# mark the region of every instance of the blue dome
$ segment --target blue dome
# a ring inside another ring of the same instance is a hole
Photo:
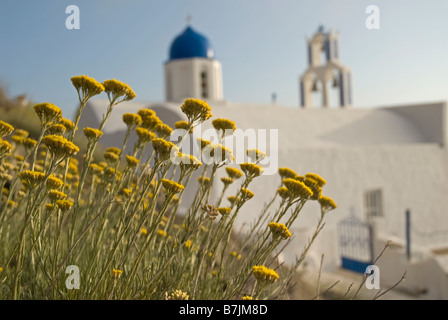
[[[211,45],[208,39],[202,35],[193,30],[189,25],[182,33],[175,38],[171,45],[170,50],[170,60],[189,58],[193,58],[197,57],[202,58],[213,59],[214,53]]]

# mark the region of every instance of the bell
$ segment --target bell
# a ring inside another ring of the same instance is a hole
[[[339,85],[339,81],[337,77],[335,76],[333,79],[333,86],[332,84],[333,88],[340,86]]]
[[[312,90],[314,92],[318,91],[317,82],[318,81],[314,81],[313,83]]]

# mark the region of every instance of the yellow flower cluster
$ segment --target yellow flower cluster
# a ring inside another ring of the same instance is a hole
[[[0,120],[0,138],[2,138],[10,134],[11,134],[14,129],[14,127],[8,123],[5,122]]]
[[[251,179],[259,176],[264,171],[262,167],[256,164],[250,163],[242,163],[244,164],[240,164],[240,166],[241,170],[245,173],[246,177],[246,178]]]
[[[124,123],[130,128],[135,127],[133,126],[138,126],[142,123],[142,119],[140,115],[132,113],[124,113],[122,117]]]
[[[190,124],[186,121],[180,120],[181,121],[177,121],[174,125],[176,129],[178,129],[189,130],[189,133],[193,133],[194,128],[192,127],[189,129]]]
[[[66,194],[57,190],[56,190],[53,189],[48,192],[48,197],[53,203],[59,200],[64,200],[67,196]]]
[[[221,181],[225,184],[223,185],[229,185],[233,183],[234,181],[235,180],[230,177],[221,177]]]
[[[158,123],[154,128],[154,130],[158,135],[161,138],[166,138],[170,136],[173,130],[171,127],[163,123]]]
[[[254,193],[248,189],[246,188],[241,188],[241,192],[240,190],[241,195],[241,199],[244,203],[245,202],[251,199],[254,195]]]
[[[227,164],[233,161],[235,159],[234,158],[232,150],[220,144],[210,144],[205,147],[203,151],[203,155],[209,165],[212,159],[213,159],[214,164],[220,166]]]
[[[333,199],[329,198],[331,197],[321,196],[318,201],[321,206],[322,211],[325,213],[331,210],[333,210],[337,208],[337,206]]]
[[[46,182],[46,185],[48,189],[58,189],[62,187],[63,183],[64,182],[60,179],[52,175],[50,176],[49,176]]]
[[[154,111],[150,109],[141,109],[138,111],[138,115],[142,118],[142,126],[150,130],[154,130],[155,127],[162,122],[158,117]]]
[[[169,295],[166,293],[165,292],[166,298],[164,299],[169,300],[187,300],[189,299],[189,295],[187,293],[180,290],[176,290]]]
[[[256,265],[252,267],[252,272],[258,283],[262,285],[270,284],[276,282],[279,278],[278,274],[272,269],[266,267],[262,265]]]
[[[315,181],[320,188],[324,187],[326,183],[326,180],[322,178],[322,177],[315,173],[306,173],[305,176],[306,179],[311,179]]]
[[[56,203],[57,207],[63,211],[64,212],[68,211],[73,205],[73,202],[72,202],[68,200],[57,200]]]
[[[58,123],[53,125],[49,128],[48,127],[48,132],[49,134],[62,135],[65,133],[67,128],[62,124]]]
[[[181,107],[182,112],[186,115],[188,120],[190,124],[198,121],[202,122],[212,117],[211,110],[210,106],[204,101],[197,99],[190,98],[186,99]]]
[[[286,178],[294,178],[298,174],[293,170],[289,168],[283,167],[278,169],[280,177],[281,175],[282,180]]]
[[[120,278],[121,274],[122,276],[123,271],[118,269],[113,268],[112,273],[113,278],[116,279]]]
[[[44,142],[50,151],[55,157],[55,158],[59,159],[67,157],[74,155],[79,152],[79,148],[76,145],[69,141],[64,137],[56,135],[50,135],[43,137],[42,142]]]
[[[169,159],[170,155],[170,151],[171,152],[173,148],[177,148],[173,143],[160,138],[157,138],[152,140],[152,146],[158,157],[161,161]]]
[[[165,190],[168,194],[173,195],[180,192],[184,189],[184,186],[178,183],[171,180],[166,179],[162,179],[162,184]]]
[[[0,158],[1,158],[9,153],[13,148],[11,144],[7,141],[2,139],[0,139]]]
[[[137,128],[136,129],[136,133],[139,139],[138,141],[138,145],[141,146],[142,146],[156,138],[156,136],[152,131],[151,133],[148,129],[141,127]]]
[[[133,100],[136,96],[135,92],[125,83],[122,82],[115,79],[109,79],[111,80],[106,80],[103,82],[104,90],[108,95],[110,100],[114,102],[116,102],[119,98],[123,98],[119,102],[125,101]]]
[[[290,199],[292,200],[298,198],[305,199],[309,199],[313,194],[312,190],[308,187],[302,182],[291,178],[287,178],[283,180],[283,184],[285,185],[289,192]]]
[[[133,168],[138,166],[139,162],[139,160],[132,156],[126,155],[126,159],[127,163],[128,166]]]
[[[233,133],[236,129],[236,125],[234,121],[226,119],[220,118],[218,118],[212,121],[213,128],[214,127],[218,132],[221,131],[223,137],[229,135],[233,134]]]
[[[87,139],[91,141],[95,141],[99,139],[103,134],[103,132],[97,129],[92,128],[88,127],[85,127],[83,130],[84,134],[87,138]]]
[[[198,179],[198,181],[201,185],[208,186],[210,182],[210,178],[201,176]]]
[[[81,75],[79,76],[75,76],[71,78],[72,83],[78,93],[80,100],[84,102],[88,99],[94,96],[99,94],[105,90],[105,87],[99,82],[92,78],[85,75]]]
[[[274,237],[279,237],[283,239],[287,239],[292,236],[292,235],[286,225],[279,223],[274,222],[270,222],[268,225],[268,226]]]
[[[26,187],[30,187],[31,188],[37,185],[44,180],[45,176],[45,174],[41,172],[27,170],[20,172],[18,175],[22,181],[22,182]]]
[[[62,111],[56,105],[49,103],[40,103],[42,104],[37,104],[33,107],[36,113],[40,119],[42,125],[45,126],[50,126],[54,124],[55,123],[60,121],[62,117]]]
[[[197,141],[199,146],[201,150],[201,151],[206,147],[211,144],[211,142],[202,138],[198,138]]]
[[[74,127],[74,123],[70,120],[66,118],[62,118],[60,121],[61,124],[68,130],[72,130]]]
[[[221,208],[217,208],[218,212],[223,216],[226,216],[230,214],[232,209],[227,207],[219,207]]]
[[[247,155],[253,162],[257,163],[262,160],[267,156],[267,154],[257,149],[248,149],[246,152]]]
[[[238,179],[243,176],[243,171],[242,173],[239,169],[230,167],[225,167],[226,171],[229,177],[235,180]]]

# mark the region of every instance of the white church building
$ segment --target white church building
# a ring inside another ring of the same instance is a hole
[[[447,102],[433,102],[411,105],[358,108],[353,100],[352,70],[341,62],[339,48],[339,35],[321,27],[305,44],[308,51],[308,67],[299,78],[300,107],[294,108],[271,104],[241,104],[224,100],[221,62],[216,59],[210,41],[189,26],[174,39],[169,50],[169,59],[164,65],[166,102],[132,101],[119,104],[113,111],[100,141],[105,147],[120,146],[126,129],[122,119],[122,114],[149,107],[166,123],[172,126],[177,121],[186,119],[180,108],[184,99],[192,97],[206,100],[212,108],[213,117],[233,119],[239,129],[267,130],[269,141],[263,146],[254,146],[265,152],[273,159],[278,156],[278,167],[290,167],[299,174],[314,172],[325,178],[327,182],[322,194],[332,197],[339,207],[327,215],[325,228],[316,240],[307,258],[307,265],[318,270],[321,254],[325,254],[324,270],[335,274],[341,269],[363,272],[383,248],[387,240],[392,240],[391,246],[377,264],[381,269],[381,279],[384,286],[396,282],[406,270],[408,279],[399,286],[414,298],[448,298],[448,153]],[[252,222],[271,198],[280,184],[280,177],[276,174],[267,174],[258,178],[249,186],[256,196],[246,203],[237,220],[238,228]],[[296,255],[300,254],[317,221],[320,211],[317,203],[309,202],[291,230],[295,236],[281,257],[288,263],[293,263]],[[88,102],[80,122],[80,127],[97,127],[108,105],[108,100],[94,99]],[[212,125],[210,120],[194,131],[195,138]],[[223,185],[215,179],[217,194]],[[278,132],[278,146],[275,138],[268,133]],[[185,200],[184,209],[190,204]],[[234,194],[234,189],[229,191],[229,195]]]

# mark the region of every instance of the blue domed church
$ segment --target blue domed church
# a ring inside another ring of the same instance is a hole
[[[210,42],[206,37],[194,30],[191,26],[187,26],[183,32],[174,39],[169,50],[169,59],[165,64],[165,91],[166,101],[173,102],[182,102],[185,98],[192,97],[206,100],[219,101],[223,99],[222,80],[222,70],[221,63],[214,58],[214,52]]]

